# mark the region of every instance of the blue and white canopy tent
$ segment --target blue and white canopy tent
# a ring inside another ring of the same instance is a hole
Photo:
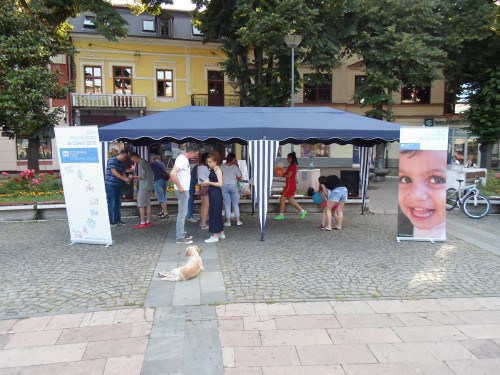
[[[194,107],[188,106],[103,127],[99,129],[100,140],[104,142],[117,141],[127,142],[137,146],[146,146],[150,144],[175,142],[180,143],[192,142],[197,143],[221,143],[228,144],[237,143],[248,146],[250,167],[249,171],[253,179],[253,193],[258,203],[261,228],[261,239],[264,239],[267,210],[278,147],[281,144],[314,144],[318,143],[329,144],[335,143],[343,145],[350,144],[361,147],[361,170],[363,203],[365,201],[368,177],[369,160],[372,146],[382,143],[391,142],[399,140],[400,125],[373,119],[327,107]]]

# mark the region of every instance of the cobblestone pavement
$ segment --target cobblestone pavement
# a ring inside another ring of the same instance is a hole
[[[410,242],[396,243],[397,214],[366,214],[362,216],[356,210],[346,210],[344,228],[340,231],[325,232],[319,230],[320,215],[310,215],[304,220],[299,220],[296,214],[289,214],[284,221],[268,220],[265,241],[259,242],[257,218],[245,218],[245,226],[230,228],[226,231],[227,240],[219,245],[219,257],[225,281],[229,301],[336,299],[384,298],[420,298],[500,295],[500,260],[498,256],[452,236],[444,243]],[[493,216],[485,219],[499,222],[498,218]]]
[[[52,313],[94,311],[124,307],[142,306],[154,272],[170,223],[163,221],[157,221],[154,226],[140,231],[131,229],[137,219],[129,219],[126,226],[111,228],[116,245],[108,247],[98,245],[76,244],[68,247],[69,231],[67,221],[29,222],[0,222],[0,260],[0,318],[11,316],[29,316]]]

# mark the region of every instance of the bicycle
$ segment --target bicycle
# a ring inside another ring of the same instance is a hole
[[[449,212],[458,205],[465,214],[470,218],[479,219],[489,214],[491,205],[489,199],[480,193],[479,189],[477,187],[477,183],[479,183],[481,179],[476,178],[473,185],[465,186],[462,189],[462,183],[465,180],[458,179],[455,181],[459,182],[459,189],[452,188],[446,189],[446,208]]]

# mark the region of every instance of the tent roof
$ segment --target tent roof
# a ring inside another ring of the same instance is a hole
[[[372,146],[376,144],[398,140],[400,125],[374,119],[327,107],[217,107],[187,106],[103,127],[99,131],[101,141],[125,141],[137,145],[147,145],[152,143],[187,142],[220,143],[234,143],[247,144],[247,140],[256,140],[260,139],[277,140],[282,144],[323,143],[353,144],[359,146]]]

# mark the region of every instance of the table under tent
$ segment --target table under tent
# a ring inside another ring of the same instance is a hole
[[[239,144],[248,146],[249,175],[252,181],[252,199],[258,207],[262,241],[265,237],[266,217],[278,148],[280,144],[350,144],[360,147],[360,162],[362,211],[365,205],[369,174],[369,163],[373,145],[400,140],[400,125],[326,107],[210,107],[188,106],[130,120],[99,128],[99,136],[105,150],[110,141],[127,142],[135,146],[145,146],[155,143],[208,143]]]

